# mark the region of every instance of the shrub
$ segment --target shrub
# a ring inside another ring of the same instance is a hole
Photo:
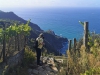
[[[84,45],[79,45],[77,50],[76,51],[75,53],[73,49],[72,49],[69,51],[68,49],[67,53],[68,57],[67,62],[67,75],[96,75],[100,74],[100,35],[92,35],[94,36],[90,36],[89,41],[88,43],[89,47],[87,50]],[[81,42],[77,43],[80,44],[80,43]],[[90,52],[87,52],[88,51]]]
[[[31,50],[25,49],[24,56],[24,62],[23,60],[24,65],[26,65],[30,64],[34,62],[36,54],[35,56],[35,53]]]

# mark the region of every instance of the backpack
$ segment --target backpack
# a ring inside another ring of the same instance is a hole
[[[38,41],[36,39],[33,45],[33,46],[35,49],[38,48]]]

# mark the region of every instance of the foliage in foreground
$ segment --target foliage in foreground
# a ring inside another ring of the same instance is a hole
[[[35,59],[36,55],[33,51],[26,48],[25,49],[24,56],[24,60],[23,61],[24,65],[28,66],[26,65],[33,63]]]
[[[31,50],[30,50],[28,46],[25,48],[24,57],[24,58],[22,62],[15,66],[10,67],[8,71],[8,72],[5,73],[5,69],[2,75],[28,75],[28,72],[27,72],[29,65],[30,64],[34,62],[36,54],[35,56],[35,53]]]
[[[81,47],[81,48],[76,50],[76,52],[73,51],[73,48],[70,52],[68,49],[67,53],[68,57],[67,64],[67,75],[96,75],[100,74],[100,35],[94,35],[90,37],[88,45],[89,45],[89,47],[87,50],[83,44]]]

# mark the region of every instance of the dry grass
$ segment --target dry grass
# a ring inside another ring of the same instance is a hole
[[[87,48],[86,50],[85,46],[82,45],[80,49],[78,50],[80,51],[75,52],[77,53],[73,52],[73,48],[70,52],[69,49],[67,52],[68,58],[67,62],[68,60],[67,65],[67,75],[71,75],[69,74],[76,75],[81,75],[79,74],[86,75],[92,75],[92,73],[90,74],[85,74],[85,72],[90,70],[91,68],[95,69],[96,67],[96,69],[100,67],[100,47],[97,43],[97,41],[95,45],[94,43],[94,47],[93,45],[90,49],[92,48],[94,49],[90,52],[87,52]]]

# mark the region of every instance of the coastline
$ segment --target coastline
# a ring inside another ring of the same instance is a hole
[[[68,40],[67,42],[63,43],[63,48],[61,48],[61,53],[66,55],[66,51],[68,50]]]

